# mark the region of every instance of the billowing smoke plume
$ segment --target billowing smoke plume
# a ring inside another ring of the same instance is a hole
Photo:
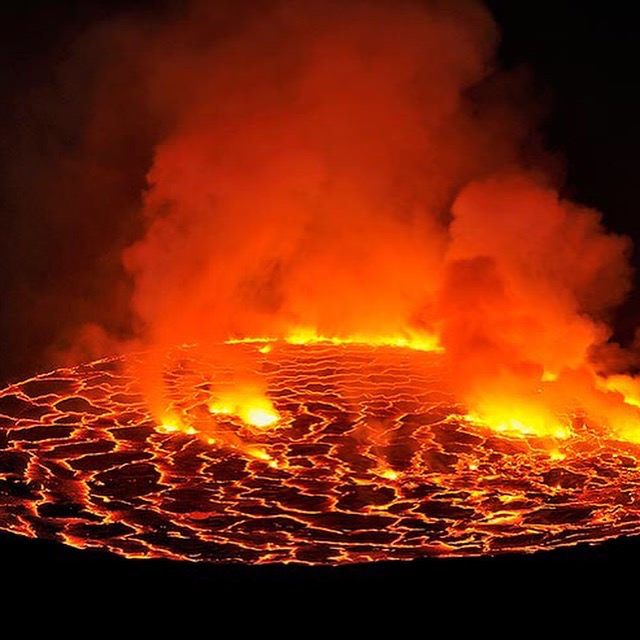
[[[134,305],[155,340],[172,342],[176,339],[210,341],[232,336],[281,335],[299,327],[330,336],[393,334],[432,327],[435,320],[429,309],[442,278],[451,203],[463,185],[513,162],[518,141],[503,138],[504,123],[477,116],[464,93],[488,75],[497,36],[488,15],[474,3],[462,2],[426,8],[415,2],[332,2],[262,3],[235,20],[222,35],[216,28],[220,11],[203,2],[175,32],[164,33],[152,70],[154,99],[174,108],[174,126],[156,150],[145,207],[149,227],[144,238],[127,252],[124,260],[137,282]]]
[[[460,391],[467,403],[493,424],[552,434],[562,434],[558,416],[572,405],[596,409],[597,420],[605,421],[622,398],[594,390],[605,383],[596,378],[592,358],[595,346],[605,344],[611,334],[606,322],[608,312],[621,300],[629,287],[628,249],[627,239],[605,233],[598,213],[559,199],[556,192],[526,173],[517,172],[474,181],[461,190],[454,203],[445,272],[440,291],[438,313],[441,339],[459,382]],[[624,422],[637,429],[636,411],[626,411]]]
[[[557,415],[570,403],[594,411],[599,420],[618,410],[625,424],[637,417],[618,392],[609,391],[594,356],[609,340],[608,315],[629,288],[628,241],[604,231],[598,214],[561,199],[532,131],[534,120],[509,99],[515,85],[493,68],[498,32],[487,11],[476,1],[274,1],[244,3],[196,2],[163,24],[119,27],[116,49],[134,70],[148,119],[160,127],[143,203],[144,231],[123,253],[123,262],[134,283],[131,303],[142,339],[160,346],[189,342],[212,344],[225,339],[255,336],[285,337],[299,331],[329,337],[436,336],[445,350],[459,395],[478,417],[506,427],[558,433]]]

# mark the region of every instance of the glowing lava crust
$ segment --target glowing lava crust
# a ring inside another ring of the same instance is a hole
[[[441,555],[449,556],[537,550],[640,533],[640,446],[601,439],[575,417],[570,437],[561,440],[507,436],[472,423],[447,391],[440,355],[403,348],[321,344],[305,345],[275,344],[269,351],[254,344],[224,345],[231,357],[250,358],[280,419],[266,428],[251,427],[232,414],[211,412],[212,391],[231,374],[223,365],[210,363],[194,348],[177,349],[168,355],[163,375],[167,397],[187,429],[153,421],[133,372],[137,356],[113,358],[37,376],[0,392],[0,528],[19,534],[56,540],[78,547],[103,548],[129,557],[168,558],[216,562],[337,564]]]

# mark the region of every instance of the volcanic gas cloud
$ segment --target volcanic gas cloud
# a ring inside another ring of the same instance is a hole
[[[4,394],[14,398],[5,413],[13,430],[35,426],[16,423],[16,408],[35,403],[38,425],[60,423],[61,403],[71,399],[69,433],[37,432],[72,442],[44,444],[41,454],[84,478],[93,519],[115,521],[107,502],[118,502],[124,525],[110,549],[133,554],[151,549],[173,557],[193,557],[175,539],[222,540],[236,544],[222,559],[341,561],[548,546],[629,532],[612,514],[594,509],[603,503],[602,471],[620,453],[635,469],[640,428],[636,380],[609,367],[621,357],[607,320],[630,288],[629,240],[606,231],[599,213],[561,197],[561,178],[536,135],[537,105],[523,112],[523,77],[496,69],[497,28],[483,5],[472,1],[280,1],[243,4],[197,2],[152,24],[126,20],[100,33],[120,62],[100,71],[107,79],[127,64],[138,81],[135,110],[156,126],[154,153],[143,204],[144,230],[121,254],[133,287],[130,301],[138,338],[128,346],[144,347],[147,355],[115,359],[117,375],[104,363],[58,375]],[[102,417],[94,443],[84,450],[72,426],[89,407]],[[182,513],[172,542],[141,532],[159,513]],[[127,462],[136,468],[134,486],[105,468]],[[93,122],[114,122],[106,91]],[[92,536],[84,527],[57,533],[75,544]],[[632,496],[636,481],[625,462],[623,494]],[[190,449],[195,464],[175,470],[176,456]],[[13,472],[29,474],[29,460],[15,458]],[[446,401],[429,395],[435,379],[446,391]],[[548,507],[549,486],[567,495]],[[129,392],[136,394],[129,417],[121,419]],[[565,458],[572,471],[564,474],[553,465]],[[99,489],[110,481],[136,490]],[[25,514],[12,521],[12,529],[23,529]],[[174,356],[177,344],[189,355]]]
[[[276,2],[227,13],[208,3],[197,5],[181,20],[140,39],[152,108],[169,112],[166,134],[157,146],[144,207],[147,226],[144,236],[124,253],[125,264],[137,283],[132,303],[152,344],[213,343],[232,338],[263,337],[310,339],[325,337],[426,347],[441,346],[456,374],[459,396],[473,414],[495,426],[538,433],[560,433],[564,428],[555,416],[574,401],[620,436],[632,439],[637,426],[636,410],[627,410],[620,395],[602,390],[609,386],[592,354],[610,338],[606,317],[629,288],[628,241],[603,229],[599,214],[560,198],[553,177],[547,174],[527,117],[507,101],[509,81],[493,65],[498,33],[487,12],[477,2],[424,3],[410,2]]]

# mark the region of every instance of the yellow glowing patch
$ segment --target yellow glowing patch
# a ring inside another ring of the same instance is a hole
[[[253,457],[260,460],[267,461],[267,462],[272,460],[271,456],[267,452],[262,449],[249,448],[247,451],[248,454]]]
[[[535,410],[518,407],[512,411],[497,408],[479,413],[472,413],[465,416],[472,423],[485,426],[498,432],[517,437],[551,437],[559,439],[567,439],[571,434],[570,429],[562,424],[556,419],[548,415],[538,414]],[[523,418],[506,417],[521,414]]]
[[[221,414],[228,415],[234,413],[234,409],[231,405],[220,403],[214,403],[209,406],[210,413],[215,414]]]
[[[185,430],[182,422],[178,416],[174,414],[169,413],[161,419],[160,424],[156,426],[156,430],[160,433],[166,434],[178,432]]]
[[[171,433],[179,431],[179,427],[178,427],[173,424],[161,424],[156,427],[156,430],[161,433]]]
[[[513,524],[519,522],[521,518],[520,514],[516,513],[506,512],[496,512],[498,513],[489,516],[484,520],[484,524],[492,525],[496,525]]]
[[[269,426],[275,423],[278,419],[277,415],[268,410],[260,408],[254,408],[248,410],[246,414],[246,422],[252,426],[263,427]]]
[[[521,494],[502,494],[498,496],[499,500],[504,503],[509,503],[518,501],[523,499],[523,495]]]
[[[269,398],[261,390],[248,386],[240,386],[209,402],[209,412],[214,415],[235,416],[248,425],[260,428],[268,427],[276,423],[280,417]]]
[[[224,344],[247,344],[264,343],[257,350],[261,353],[266,354],[272,350],[273,346],[279,339],[288,344],[297,345],[319,344],[385,346],[400,347],[423,351],[443,352],[444,350],[437,335],[432,334],[413,332],[408,332],[400,334],[353,334],[341,336],[320,335],[314,328],[304,327],[297,327],[281,338],[269,337],[252,337],[227,339]]]
[[[373,335],[357,334],[345,336],[325,336],[318,334],[314,328],[299,328],[292,331],[285,337],[285,341],[290,344],[299,345],[325,343],[336,345],[360,344],[374,346],[391,346],[408,348],[425,351],[443,351],[443,347],[440,345],[438,337],[434,335],[424,334],[389,335]]]

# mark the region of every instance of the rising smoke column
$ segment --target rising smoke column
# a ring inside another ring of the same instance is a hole
[[[596,391],[600,382],[591,355],[595,345],[604,344],[611,335],[606,316],[628,291],[630,275],[627,259],[630,245],[626,238],[606,233],[601,224],[600,214],[564,200],[539,177],[520,172],[472,182],[463,189],[454,202],[446,271],[441,290],[439,314],[442,340],[467,403],[494,425],[537,433],[566,434],[558,416],[572,408],[588,408],[601,422],[614,413],[635,429],[637,422],[636,411],[621,408],[620,398]]]
[[[138,283],[133,304],[156,340],[172,342],[177,338],[200,341],[247,335],[284,335],[296,327],[311,327],[323,335],[402,333],[413,326],[428,325],[435,320],[426,312],[441,277],[450,204],[462,184],[514,161],[517,144],[499,138],[499,123],[478,122],[462,95],[489,73],[496,36],[494,25],[481,7],[465,2],[427,8],[415,2],[387,3],[264,3],[242,16],[235,15],[231,32],[202,42],[202,25],[215,24],[220,14],[208,5],[200,5],[178,30],[176,50],[164,48],[154,62],[157,100],[182,95],[171,132],[157,148],[145,205],[148,227],[145,237],[128,251],[124,260]]]
[[[301,330],[329,337],[436,334],[444,346],[460,397],[476,417],[515,431],[567,435],[559,415],[569,405],[594,410],[597,418],[620,432],[637,420],[636,412],[609,390],[591,356],[610,338],[607,315],[629,289],[628,242],[605,231],[598,214],[558,198],[557,185],[538,154],[534,160],[525,153],[532,138],[532,122],[510,103],[494,59],[498,33],[487,11],[477,2],[261,2],[238,8],[226,3],[195,3],[152,29],[127,26],[127,37],[118,40],[144,78],[148,112],[163,125],[155,150],[144,201],[145,232],[122,256],[135,285],[131,306],[141,325],[141,337],[155,347],[256,336],[282,337]]]

